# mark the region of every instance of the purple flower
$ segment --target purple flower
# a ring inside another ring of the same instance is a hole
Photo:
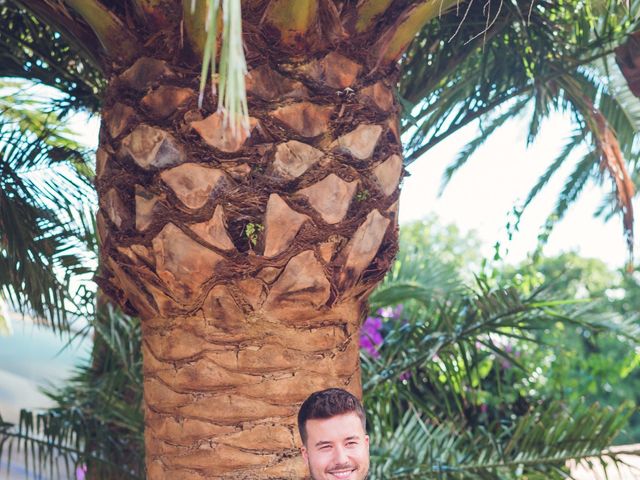
[[[382,317],[389,319],[393,319],[398,320],[403,312],[403,304],[399,304],[394,307],[385,307],[378,309],[376,313]]]
[[[76,468],[75,474],[76,476],[76,480],[85,480],[87,469],[86,465],[81,465]]]
[[[360,347],[366,351],[372,358],[376,359],[380,358],[380,354],[377,349],[375,345],[372,343],[368,337],[361,337],[360,343]]]
[[[378,331],[382,329],[383,322],[382,318],[373,316],[375,317],[367,317],[367,318],[363,324],[363,330],[372,331]]]
[[[369,353],[372,357],[376,359],[380,357],[380,354],[377,347],[384,341],[380,331],[382,328],[382,318],[378,317],[367,317],[362,327],[360,338],[360,347]]]
[[[484,403],[480,405],[480,409],[481,413],[487,413],[488,411],[488,405],[485,403]]]
[[[399,376],[400,380],[403,381],[407,380],[411,377],[411,373],[410,371],[406,371]]]

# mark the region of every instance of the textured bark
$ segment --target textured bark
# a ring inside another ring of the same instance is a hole
[[[382,70],[372,73],[363,57],[338,47],[294,60],[252,57],[248,81],[251,135],[235,139],[225,134],[221,115],[214,111],[215,99],[207,98],[201,111],[196,106],[197,65],[143,56],[132,65],[115,68],[105,103],[96,181],[100,202],[98,225],[102,251],[101,286],[126,309],[141,316],[143,335],[147,467],[149,479],[302,479],[307,473],[299,454],[296,415],[301,402],[313,391],[333,386],[343,387],[360,396],[359,329],[365,315],[367,296],[388,270],[396,250],[398,185],[402,176],[401,148],[397,128],[399,110],[390,87],[394,79]],[[285,47],[296,40],[289,34]]]

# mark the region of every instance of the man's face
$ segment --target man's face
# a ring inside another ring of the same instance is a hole
[[[301,448],[303,458],[307,461],[312,480],[365,480],[369,469],[369,437],[365,433],[361,420],[355,412],[335,416],[327,419],[314,419],[306,421],[307,440],[306,445]]]

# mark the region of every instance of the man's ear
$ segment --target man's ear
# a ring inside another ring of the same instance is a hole
[[[365,435],[364,438],[365,443],[368,448],[369,446],[369,435]]]
[[[304,460],[308,462],[308,453],[306,448],[303,444],[300,449],[301,451],[302,457],[303,455]]]

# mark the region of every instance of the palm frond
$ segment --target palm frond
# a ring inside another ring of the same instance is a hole
[[[546,329],[555,329],[558,323],[597,332],[609,332],[626,338],[633,343],[640,343],[640,328],[635,315],[623,317],[613,314],[605,314],[596,302],[580,300],[559,300],[553,297],[554,288],[552,281],[526,293],[513,286],[491,286],[482,278],[478,278],[476,288],[463,287],[440,289],[429,286],[429,276],[405,278],[397,273],[372,294],[372,317],[385,316],[380,306],[402,304],[404,309],[401,319],[380,320],[384,339],[376,348],[375,356],[366,351],[362,352],[363,386],[369,396],[381,399],[396,396],[410,402],[437,419],[441,413],[451,417],[464,416],[477,407],[480,384],[491,374],[499,383],[503,374],[501,364],[518,368],[526,378],[530,373],[517,356],[504,346],[515,342],[523,348],[532,348],[544,343],[539,333]],[[402,274],[401,263],[394,267]],[[438,262],[424,262],[430,267]],[[419,263],[419,259],[415,257],[411,261]]]
[[[541,191],[551,178],[565,162],[570,153],[575,150],[577,146],[585,140],[581,131],[578,131],[568,139],[564,147],[559,153],[553,162],[549,166],[546,171],[542,174],[530,191],[520,210],[523,211]]]
[[[91,478],[111,478],[134,479],[143,478],[144,464],[142,397],[142,378],[141,335],[139,321],[106,307],[100,311],[98,319],[94,322],[95,336],[94,358],[77,368],[76,373],[64,387],[45,392],[55,403],[55,407],[42,412],[22,411],[18,425],[4,424],[0,429],[0,459],[4,454],[9,461],[18,448],[25,456],[26,467],[36,474],[47,474],[50,478],[59,479],[70,478],[69,471],[75,470],[76,466],[85,466]]]
[[[467,125],[482,125],[482,120],[493,115],[503,123],[509,117],[496,117],[494,112],[517,101],[522,101],[524,110],[527,98],[532,104],[527,143],[534,141],[545,118],[553,111],[572,112],[575,123],[594,148],[600,148],[602,134],[589,126],[585,117],[591,112],[576,102],[577,95],[587,98],[601,114],[630,166],[635,165],[640,142],[637,136],[637,127],[629,110],[622,105],[623,97],[616,97],[608,77],[594,67],[606,57],[610,63],[613,49],[638,27],[634,14],[638,6],[635,1],[630,11],[613,1],[595,6],[589,3],[574,4],[543,2],[501,2],[500,9],[490,1],[470,8],[463,26],[455,25],[455,13],[448,14],[439,22],[428,25],[416,39],[402,63],[407,73],[401,80],[400,92],[409,108],[403,126],[408,140],[406,144],[406,164],[413,162],[440,142]],[[495,129],[490,119],[489,128],[482,129],[477,138],[462,148],[456,159],[443,175],[442,186]],[[567,144],[559,156],[531,191],[527,203],[582,143],[573,140]],[[630,183],[628,178],[623,187],[616,182],[617,199],[613,209],[623,213],[626,234],[630,236],[630,204],[627,200]],[[569,179],[557,210],[561,214],[578,195],[568,195],[570,184],[576,186],[575,176]],[[620,172],[621,162],[617,159],[615,169],[612,162],[597,163],[605,166],[605,170]],[[490,29],[486,28],[489,9],[493,12]],[[515,109],[510,112],[514,117],[521,109]],[[592,179],[597,177],[595,169],[591,171]],[[576,13],[575,9],[584,10],[584,15]],[[448,35],[454,27],[457,35]]]
[[[84,203],[92,203],[94,196],[91,184],[92,173],[86,149],[70,137],[70,132],[55,116],[35,111],[44,104],[33,99],[19,108],[7,109],[0,116],[0,247],[0,289],[14,309],[33,314],[52,323],[55,328],[67,329],[68,313],[74,302],[69,282],[72,277],[91,274],[91,257],[78,241],[81,231],[78,222]],[[6,98],[20,94],[8,93]]]
[[[371,315],[380,317],[382,342],[376,345],[375,356],[368,348],[362,351],[363,388],[372,442],[372,478],[510,479],[529,478],[542,480],[571,478],[567,463],[584,461],[587,468],[594,459],[606,459],[616,464],[623,460],[608,448],[636,410],[631,404],[615,408],[556,401],[544,397],[543,389],[532,393],[535,375],[525,357],[544,347],[559,352],[566,348],[565,344],[546,345],[547,333],[567,325],[594,333],[605,332],[624,337],[633,345],[640,343],[640,327],[636,315],[605,314],[599,303],[586,300],[564,300],[555,298],[556,284],[550,282],[524,289],[507,283],[501,286],[489,278],[478,276],[474,289],[467,287],[443,291],[424,283],[431,280],[417,268],[401,268],[405,261],[401,250],[400,261],[380,289],[382,295],[373,306]],[[433,264],[427,247],[409,252],[412,263]],[[402,315],[378,309],[380,298],[403,303]],[[396,297],[390,295],[397,283]],[[486,403],[490,395],[496,403]]]
[[[619,68],[615,63],[613,55],[608,55],[598,62],[594,62],[592,66],[600,76],[606,79],[607,87],[598,107],[614,130],[621,144],[624,148],[623,152],[630,165],[634,169],[638,162],[637,153],[640,147],[637,136],[640,131],[640,100],[631,91]]]
[[[450,479],[496,479],[503,480],[519,478],[541,479],[565,479],[570,477],[566,464],[570,460],[579,461],[594,457],[611,459],[615,463],[619,462],[619,455],[607,449],[634,409],[627,405],[614,409],[597,406],[578,405],[572,408],[561,403],[542,403],[533,406],[517,420],[503,419],[487,427],[472,429],[449,421],[435,422],[423,419],[416,409],[409,408],[403,416],[394,420],[395,428],[389,428],[389,416],[377,411],[370,412],[372,439],[372,465],[371,474],[373,479],[416,479],[429,478]]]
[[[49,16],[49,23],[43,22],[30,13],[20,1],[6,0],[0,7],[0,17],[3,27],[0,33],[0,77],[23,79],[58,89],[63,94],[56,106],[63,112],[84,108],[97,112],[100,103],[99,96],[106,84],[104,77],[98,68],[98,62],[94,55],[97,46],[92,44],[93,36],[88,33],[72,43],[68,37],[60,36],[60,31],[49,25],[56,25],[56,19]],[[26,2],[27,6],[37,10],[38,2]],[[81,28],[80,23],[75,26]]]

